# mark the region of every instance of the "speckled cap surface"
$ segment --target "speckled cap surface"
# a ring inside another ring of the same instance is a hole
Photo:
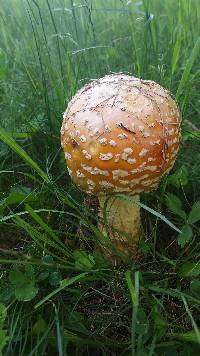
[[[73,181],[83,190],[90,194],[95,194],[117,192],[126,192],[131,195],[138,194],[157,188],[161,177],[170,171],[174,164],[179,147],[180,139],[180,115],[176,103],[171,97],[168,91],[153,81],[144,80],[131,76],[119,73],[106,76],[94,81],[80,89],[70,102],[63,116],[63,122],[61,130],[61,143],[64,151],[69,173]]]

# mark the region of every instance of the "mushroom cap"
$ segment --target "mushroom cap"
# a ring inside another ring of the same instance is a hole
[[[85,192],[97,195],[101,193],[126,192],[132,195],[147,192],[157,187],[162,176],[169,172],[173,166],[178,152],[180,140],[180,115],[176,103],[171,97],[168,91],[153,81],[145,80],[120,73],[108,75],[100,79],[93,81],[79,90],[69,103],[68,107],[63,116],[63,122],[61,130],[61,143],[64,150],[70,176],[75,183]]]

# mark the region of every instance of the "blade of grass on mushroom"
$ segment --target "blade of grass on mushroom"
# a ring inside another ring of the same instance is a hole
[[[121,194],[116,194],[116,196],[122,199],[124,199],[130,202],[130,203],[137,204],[142,208],[146,210],[152,214],[159,218],[163,221],[173,229],[179,233],[181,233],[180,229],[179,229],[163,215],[159,213],[153,209],[138,201],[133,197],[128,196]]]

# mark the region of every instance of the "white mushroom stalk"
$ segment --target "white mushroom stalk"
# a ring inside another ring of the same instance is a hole
[[[63,122],[61,130],[61,141],[71,178],[81,189],[89,194],[93,194],[99,197],[100,205],[100,216],[102,216],[102,210],[107,194],[118,192],[139,197],[141,193],[156,189],[162,176],[168,173],[173,167],[179,147],[180,139],[180,116],[177,105],[166,90],[154,82],[141,79],[119,73],[106,76],[83,87],[71,100],[63,117]],[[126,255],[133,256],[137,249],[138,241],[141,237],[140,226],[140,211],[139,206],[113,197],[108,204],[108,223],[114,228],[123,231],[132,238],[126,239],[113,231],[109,236],[118,249]],[[102,232],[106,232],[105,228],[101,227]]]

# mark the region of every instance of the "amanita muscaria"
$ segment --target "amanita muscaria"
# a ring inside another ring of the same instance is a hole
[[[100,79],[93,81],[79,90],[69,103],[63,117],[63,122],[61,130],[61,140],[67,162],[69,174],[78,187],[87,193],[98,196],[100,207],[100,215],[102,218],[104,203],[109,193],[125,193],[139,199],[140,193],[147,192],[156,189],[162,176],[168,173],[173,167],[179,147],[180,139],[180,116],[178,108],[168,91],[153,81],[145,80],[120,73],[108,75]],[[129,238],[125,238],[122,234],[112,231],[109,236],[118,250],[129,256],[135,254],[141,234],[140,208],[138,204],[134,204],[113,195],[107,204],[107,222],[116,230],[124,231]],[[106,229],[100,226],[101,232],[106,233]]]

